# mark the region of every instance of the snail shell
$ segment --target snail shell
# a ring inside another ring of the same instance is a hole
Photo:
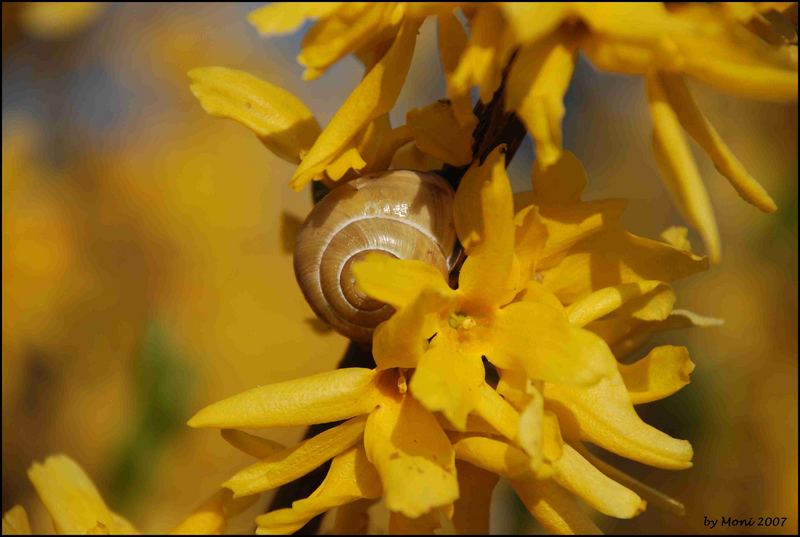
[[[400,259],[419,259],[437,267],[447,279],[456,237],[453,221],[453,191],[448,183],[436,174],[401,170],[393,170],[361,177],[335,188],[312,209],[298,235],[294,253],[295,274],[303,294],[315,313],[342,334],[356,341],[371,341],[373,329],[393,313],[393,308],[367,296],[357,288],[351,269],[353,263],[364,258],[370,252],[382,252]]]

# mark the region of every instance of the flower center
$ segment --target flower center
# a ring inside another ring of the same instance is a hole
[[[459,312],[453,312],[448,319],[448,323],[451,328],[458,330],[468,330],[472,328],[477,324],[475,320],[471,317],[463,313]]]

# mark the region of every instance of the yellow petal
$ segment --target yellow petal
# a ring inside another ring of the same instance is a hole
[[[270,490],[301,477],[349,448],[361,440],[366,421],[364,416],[351,419],[302,442],[296,446],[274,454],[241,470],[223,484],[224,487],[231,489],[236,497],[248,495]]]
[[[460,496],[454,505],[453,523],[457,534],[485,535],[489,533],[489,527],[492,493],[498,481],[497,475],[462,461],[456,461],[456,466],[460,492]]]
[[[376,502],[368,499],[361,499],[353,502],[342,505],[337,508],[334,523],[334,527],[332,533],[336,535],[363,535],[368,534],[371,516],[369,511]],[[379,478],[375,478],[378,480],[378,486],[380,486]]]
[[[690,311],[675,309],[667,318],[662,321],[647,322],[631,318],[619,318],[605,319],[593,322],[587,328],[602,337],[610,346],[614,355],[621,359],[642,346],[652,334],[662,331],[692,327],[713,327],[723,325],[723,320],[699,315]]]
[[[614,480],[638,493],[649,505],[656,506],[661,509],[679,516],[685,516],[685,506],[680,502],[653,488],[623,472],[614,466],[607,463],[593,454],[580,442],[576,442],[574,448],[595,467]]]
[[[533,280],[527,282],[526,286],[517,296],[514,300],[521,302],[537,302],[551,307],[560,312],[564,313],[564,307],[556,296],[537,281]]]
[[[476,414],[482,418],[505,437],[510,440],[514,440],[517,436],[519,420],[519,414],[511,405],[490,386],[485,383],[481,385],[476,403]]]
[[[353,264],[353,271],[358,287],[370,297],[400,309],[413,303],[424,289],[429,289],[444,297],[453,295],[442,273],[433,265],[417,260],[402,260],[380,253],[369,253],[364,260]]]
[[[689,377],[694,368],[694,364],[690,359],[688,351],[685,347],[667,346],[661,346],[653,349],[645,357],[630,365],[620,364],[619,369],[633,404],[638,404],[650,402],[662,399],[676,392],[689,383]]]
[[[421,357],[410,383],[411,394],[431,412],[441,412],[457,429],[464,430],[468,414],[474,409],[479,388],[484,383],[485,371],[480,355],[465,354],[459,345],[451,344],[442,337],[436,337],[429,349]]]
[[[28,469],[28,476],[51,517],[56,531],[63,534],[109,533],[113,534],[138,533],[126,520],[109,510],[93,483],[81,468],[71,459],[64,455],[55,455],[47,458],[43,464],[35,463]]]
[[[454,445],[456,459],[467,462],[494,474],[513,479],[520,478],[532,474],[528,455],[520,449],[503,441],[481,436],[470,436],[458,440]]]
[[[608,229],[574,245],[554,267],[540,270],[543,285],[565,303],[569,304],[596,290],[620,284],[648,280],[671,281],[708,269],[708,260],[683,251],[665,243],[636,236],[617,229]]]
[[[32,533],[27,514],[24,508],[18,505],[16,505],[3,514],[2,525],[2,535],[31,535]]]
[[[531,205],[518,212],[515,217],[516,228],[514,249],[520,265],[520,283],[528,282],[531,278],[547,242],[548,236],[547,228],[542,221],[538,207]]]
[[[627,204],[627,200],[617,199],[607,199],[573,204],[559,205],[540,205],[540,215],[548,235],[547,241],[541,256],[541,267],[551,266],[557,262],[559,255],[581,241],[603,230],[614,227],[618,222]]]
[[[188,423],[191,427],[245,428],[250,427],[277,427],[331,422],[368,413],[377,405],[379,393],[374,383],[376,371],[362,368],[348,368],[255,388],[210,405],[197,413]]]
[[[563,151],[558,159],[549,166],[542,166],[541,160],[534,166],[532,176],[532,185],[535,201],[538,205],[567,204],[579,203],[582,192],[588,182],[586,171],[579,159],[571,151]]]
[[[547,305],[530,302],[522,302],[509,305],[500,311],[497,316],[492,348],[494,352],[486,354],[491,362],[496,354],[506,357],[524,369],[530,378],[570,384],[589,385],[616,371],[616,360],[603,340],[590,332],[571,325],[561,313]]]
[[[685,251],[691,251],[691,244],[688,238],[688,228],[681,226],[671,226],[663,231],[659,236],[659,238],[676,248]]]
[[[682,76],[664,73],[659,77],[671,105],[682,125],[686,130],[709,155],[718,171],[727,178],[742,198],[765,212],[774,212],[777,208],[776,204],[761,185],[749,174],[706,119],[696,105]]]
[[[512,37],[509,32],[505,32],[505,23],[501,15],[493,8],[479,10],[470,22],[471,30],[471,35],[454,73],[449,80],[457,95],[468,94],[469,89],[473,86],[479,86],[479,95],[482,102],[487,103],[500,84],[502,72],[513,49],[514,45]]]
[[[544,393],[547,408],[557,414],[562,431],[569,432],[565,436],[587,440],[617,454],[649,465],[667,469],[684,469],[692,466],[692,448],[688,441],[675,439],[643,422],[635,412],[620,374],[616,372],[590,387],[578,387],[546,383]]]
[[[385,502],[389,510],[399,512],[408,517],[416,518],[436,508],[452,504],[458,497],[458,486],[455,474],[454,453],[449,441],[434,417],[411,397],[406,396],[400,401],[385,398],[380,407],[369,415],[364,440],[368,458],[377,469],[383,485]]]
[[[243,511],[257,500],[257,496],[238,499],[234,499],[230,490],[221,489],[201,505],[175,528],[170,533],[174,535],[223,535],[228,519]]]
[[[424,153],[413,143],[409,143],[399,148],[395,154],[391,163],[390,169],[397,169],[427,171],[440,169],[443,163]]]
[[[446,299],[434,291],[426,290],[419,295],[414,303],[396,313],[389,319],[378,326],[374,332],[373,341],[373,355],[378,367],[384,369],[396,367],[409,368],[416,368],[419,361],[429,346],[428,341],[438,330],[439,325],[438,316],[434,314],[447,303]]]
[[[721,254],[719,234],[708,194],[698,171],[685,137],[681,131],[678,119],[665,94],[663,86],[657,75],[647,76],[647,85],[650,108],[654,126],[653,139],[654,149],[661,173],[669,190],[687,221],[699,231],[709,251],[709,256],[713,262],[718,262]]]
[[[507,82],[506,110],[515,111],[530,133],[535,143],[537,159],[537,165],[544,169],[556,163],[561,156],[562,144],[561,122],[565,111],[563,102],[575,65],[575,52],[573,46],[559,33],[523,47],[515,59],[510,71]]]
[[[262,7],[255,10],[248,15],[249,22],[256,27],[262,35],[268,35],[290,33],[298,30],[305,20],[309,18],[322,18],[335,11],[340,7],[341,2],[277,2]]]
[[[372,120],[390,111],[394,104],[403,85],[410,63],[415,43],[418,23],[408,20],[403,25],[392,46],[385,55],[366,75],[339,109],[301,162],[292,179],[291,185],[295,190],[299,190],[314,178],[319,176],[324,169],[357,134]]]
[[[421,516],[412,518],[398,512],[390,512],[388,530],[388,534],[395,535],[423,535],[452,534],[452,531],[443,531],[443,527],[451,525],[442,512],[445,508],[437,508]]]
[[[520,415],[518,434],[518,442],[530,458],[529,465],[534,471],[538,471],[543,461],[544,423],[544,401],[541,392],[534,386],[530,386],[528,390],[529,401],[523,410]]]
[[[647,504],[636,494],[603,474],[569,445],[564,444],[562,455],[554,464],[555,470],[554,478],[557,483],[582,498],[593,508],[608,516],[625,519],[631,518],[642,512]]]
[[[333,13],[318,22],[303,36],[302,49],[297,61],[307,68],[303,76],[305,80],[317,78],[329,67],[347,55],[383,36],[381,31],[389,25],[396,33],[396,22],[390,17],[395,7],[388,4],[344,3]]]
[[[566,311],[569,322],[576,326],[583,327],[589,323],[617,310],[627,303],[650,293],[659,287],[668,287],[661,282],[652,280],[641,281],[618,285],[601,289],[571,304]],[[661,318],[665,318],[671,310],[676,296],[670,291],[671,300],[668,309]]]
[[[520,44],[524,44],[537,41],[557,28],[569,13],[570,7],[567,3],[547,2],[501,2],[500,7],[505,19]]]
[[[766,65],[756,65],[712,60],[695,56],[687,59],[682,71],[699,80],[728,93],[743,97],[779,102],[792,102],[797,100],[798,94],[797,72],[789,69],[781,69]]]
[[[505,161],[503,147],[497,147],[486,159],[483,165],[474,164],[466,173],[456,194],[454,211],[456,231],[468,255],[459,275],[459,291],[469,301],[486,308],[495,307],[509,302],[516,293],[519,276],[519,267],[514,255],[515,228],[511,187],[505,171]]]
[[[284,89],[266,82],[246,72],[222,67],[204,67],[190,70],[188,74],[192,82],[190,88],[208,114],[234,119],[252,130],[266,146],[278,156],[290,162],[299,163],[301,158],[312,146],[320,133],[319,125],[308,108],[296,97]]]
[[[336,182],[346,175],[349,170],[353,170],[357,173],[366,166],[366,161],[361,155],[356,147],[343,148],[342,152],[333,159],[325,168],[325,172],[328,178]]]
[[[368,461],[363,447],[354,447],[334,458],[326,476],[321,485],[307,498],[295,501],[290,508],[273,511],[256,518],[259,534],[292,534],[316,516],[332,509],[363,498],[378,498],[381,493],[381,484],[375,468]]]
[[[448,12],[439,15],[437,20],[439,55],[447,86],[447,96],[451,103],[453,114],[460,125],[466,125],[475,121],[475,117],[472,111],[472,106],[469,92],[458,88],[452,83],[452,78],[461,57],[467,46],[468,38],[461,24],[452,12]]]
[[[540,480],[529,479],[512,481],[512,485],[523,503],[532,515],[547,531],[557,534],[601,534],[600,530],[594,524],[583,512],[572,496],[552,481],[545,479]]]
[[[220,434],[228,443],[247,454],[257,458],[265,458],[277,452],[284,450],[285,446],[274,441],[234,429],[223,429]]]
[[[458,166],[469,164],[472,160],[472,150],[473,140],[472,133],[477,122],[477,117],[463,125],[458,124],[451,104],[446,101],[438,101],[421,109],[417,108],[408,111],[406,115],[406,121],[412,131],[416,145],[421,150],[444,162]]]

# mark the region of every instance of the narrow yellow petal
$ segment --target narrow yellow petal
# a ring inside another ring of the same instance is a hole
[[[27,514],[24,508],[18,505],[16,505],[3,514],[2,525],[2,535],[31,535],[32,533]]]
[[[612,228],[600,232],[576,244],[566,252],[557,264],[540,270],[543,286],[552,292],[565,304],[569,304],[601,288],[645,280],[656,280],[668,282],[708,269],[708,260],[679,249],[665,243],[640,237]]]
[[[460,126],[466,125],[475,121],[475,117],[472,111],[472,106],[469,92],[455,86],[452,81],[453,74],[457,68],[460,59],[467,46],[468,38],[461,24],[452,12],[439,14],[437,21],[437,31],[440,60],[447,85],[447,96],[451,103],[453,113]]]
[[[545,2],[501,2],[500,8],[510,28],[513,32],[519,43],[524,44],[537,41],[557,28],[569,13],[570,7],[567,3]]]
[[[138,533],[126,520],[109,510],[93,483],[81,468],[71,459],[64,455],[55,455],[47,458],[42,464],[36,462],[28,469],[28,476],[51,517],[56,531],[65,534],[108,533],[113,534]]]
[[[451,85],[459,95],[468,94],[469,89],[473,86],[478,86],[481,102],[488,103],[500,84],[502,72],[514,47],[514,43],[510,32],[505,31],[505,22],[499,12],[491,8],[479,10],[470,23],[471,34],[465,50],[461,55],[460,60],[450,80]]]
[[[264,81],[246,72],[222,67],[204,67],[190,70],[188,74],[192,82],[190,88],[208,114],[236,120],[252,130],[266,146],[278,156],[290,162],[299,163],[301,158],[312,146],[320,133],[320,127],[309,109],[296,97],[284,89]]]
[[[365,498],[373,499],[379,497],[381,493],[380,479],[375,469],[368,461],[363,447],[358,446],[350,449],[334,458],[330,468],[322,484],[307,498],[295,501],[290,508],[273,511],[255,518],[260,534],[291,534],[316,516],[337,507]]]
[[[468,436],[455,442],[454,447],[456,458],[498,475],[512,479],[520,478],[531,475],[531,469],[528,455],[517,447],[503,441],[481,436]]]
[[[575,449],[595,467],[614,480],[638,493],[649,505],[654,506],[678,516],[685,516],[686,512],[685,507],[682,503],[653,488],[625,473],[594,455],[580,442],[575,442]]]
[[[706,245],[712,262],[719,262],[721,254],[721,249],[718,229],[709,197],[680,126],[677,116],[667,98],[662,83],[657,75],[649,75],[646,80],[651,114],[654,126],[653,137],[654,149],[661,173],[669,190],[687,221],[698,230]]]
[[[547,305],[531,302],[512,303],[498,312],[495,325],[496,335],[493,339],[493,352],[487,353],[487,358],[492,362],[496,354],[509,359],[525,370],[530,378],[570,384],[589,385],[616,371],[616,361],[604,341],[594,334],[571,325],[562,313]]]
[[[555,472],[554,478],[557,483],[583,499],[593,508],[608,516],[625,519],[631,518],[642,512],[647,505],[637,494],[613,480],[603,474],[569,445],[565,444],[563,448],[562,456],[554,462]]]
[[[395,511],[412,518],[416,518],[436,508],[452,504],[458,497],[458,484],[456,479],[453,449],[446,435],[437,422],[435,417],[411,397],[406,396],[400,401],[385,398],[380,407],[371,413],[368,419],[364,439],[367,456],[380,475],[387,507],[391,511]]]
[[[544,427],[544,400],[540,391],[534,386],[530,386],[528,390],[529,401],[523,410],[520,415],[518,434],[518,442],[530,459],[529,464],[534,471],[538,471],[542,463],[543,459]]]
[[[620,364],[619,369],[633,404],[638,404],[650,402],[662,399],[676,392],[689,383],[689,378],[694,366],[685,347],[667,346],[659,346],[650,351],[647,356],[630,365]]]
[[[228,443],[247,454],[257,458],[265,458],[277,452],[284,450],[285,446],[274,441],[234,429],[223,429],[220,434]]]
[[[374,383],[376,371],[362,368],[347,368],[255,388],[210,405],[197,413],[188,423],[191,427],[243,428],[252,427],[277,427],[331,422],[368,413],[377,405],[379,393]]]
[[[725,92],[744,97],[779,102],[792,102],[797,100],[798,94],[797,70],[782,69],[766,65],[742,64],[703,58],[696,55],[688,59],[683,66],[682,72]]]
[[[456,465],[460,494],[459,498],[454,505],[453,523],[457,534],[484,535],[489,534],[490,513],[492,493],[498,481],[498,476],[463,461],[456,460]]]
[[[576,57],[575,50],[562,35],[558,33],[523,47],[515,59],[508,76],[506,110],[515,111],[531,134],[536,146],[537,164],[544,169],[556,163],[561,156],[562,146],[561,122],[565,111],[563,101],[574,70]]]
[[[548,233],[547,228],[543,222],[538,209],[535,205],[531,205],[518,212],[515,216],[515,222],[516,226],[514,251],[519,261],[520,271],[520,286],[530,280],[548,240]]]
[[[690,93],[683,76],[663,73],[660,78],[669,101],[682,125],[686,130],[709,155],[718,171],[727,178],[742,198],[765,212],[774,212],[777,208],[776,204],[761,185],[750,175],[699,110]]]
[[[416,145],[421,150],[446,163],[458,166],[469,164],[472,160],[473,131],[477,121],[477,117],[461,126],[457,121],[452,105],[446,101],[438,101],[425,107],[409,110],[406,115],[406,121],[412,131]]]
[[[514,440],[518,434],[519,414],[508,401],[507,401],[491,387],[484,383],[480,388],[476,405],[476,414],[482,418],[509,440]]]
[[[275,2],[255,10],[248,15],[249,22],[256,27],[262,35],[272,35],[295,32],[299,28],[307,18],[322,18],[335,11],[340,7],[341,2]]]
[[[389,4],[371,3],[344,3],[340,8],[314,25],[303,37],[301,52],[298,57],[298,62],[307,68],[303,77],[307,80],[317,78],[332,65],[349,54],[369,45],[374,45],[383,40],[383,30],[388,28],[392,34],[397,32],[397,23],[390,17],[395,7]]]
[[[296,446],[274,454],[241,470],[222,485],[232,490],[236,498],[273,489],[300,477],[356,444],[362,437],[367,418],[361,416],[347,421],[302,442]]]
[[[607,199],[580,203],[560,205],[540,205],[540,215],[547,232],[547,241],[541,256],[541,266],[552,266],[561,254],[582,240],[591,236],[603,230],[615,227],[627,205],[627,200],[617,199]]]
[[[643,296],[653,291],[660,286],[667,287],[663,282],[651,280],[645,280],[604,288],[596,291],[570,305],[566,311],[569,322],[576,326],[581,327],[608,314],[617,310],[630,301]],[[669,309],[662,318],[666,317],[671,309],[672,304],[669,304]],[[672,294],[672,301],[674,304],[674,294]]]
[[[446,526],[453,526],[442,512],[447,510],[448,507],[434,509],[427,513],[418,517],[409,517],[399,512],[390,512],[389,519],[388,534],[395,535],[424,535],[451,534],[454,532],[445,530]]]
[[[403,23],[399,33],[391,47],[381,60],[370,70],[339,109],[301,162],[292,179],[291,185],[295,190],[299,190],[315,177],[319,176],[325,168],[340,152],[370,121],[390,111],[394,104],[404,83],[415,45],[418,22],[408,21]]]
[[[440,169],[444,163],[421,151],[414,143],[407,143],[398,149],[391,162],[390,169],[398,169],[427,171]]]
[[[543,167],[539,160],[533,168],[532,177],[532,186],[535,202],[539,205],[547,205],[574,204],[580,201],[582,191],[588,182],[587,174],[580,160],[571,151],[563,151],[558,159],[549,166]]]
[[[676,439],[644,423],[635,412],[620,373],[616,372],[590,387],[578,387],[546,383],[544,393],[547,408],[556,414],[565,436],[589,441],[617,454],[652,466],[668,469],[684,469],[692,466],[693,451],[688,441]]]
[[[516,229],[514,222],[513,197],[505,168],[504,148],[498,146],[486,159],[482,165],[474,164],[466,173],[456,194],[454,210],[456,230],[468,255],[459,275],[459,290],[467,300],[488,308],[508,303],[516,293],[519,279],[519,265],[514,256],[514,245]]]
[[[358,287],[370,297],[400,309],[413,303],[421,292],[426,289],[434,291],[443,298],[454,294],[447,284],[445,277],[437,268],[430,264],[419,260],[402,260],[380,253],[370,253],[361,261],[353,264],[353,271]]]
[[[228,519],[246,509],[257,500],[258,496],[238,499],[234,499],[231,490],[222,489],[204,502],[184,520],[169,533],[173,535],[223,535]]]
[[[457,429],[465,430],[467,417],[475,407],[479,388],[484,383],[485,371],[480,355],[470,355],[464,352],[458,344],[451,344],[442,337],[436,337],[429,349],[421,357],[410,383],[411,392],[416,399],[431,412],[441,412]]]
[[[552,481],[547,479],[538,480],[532,479],[512,481],[512,486],[533,517],[548,531],[557,534],[601,534],[600,530],[594,524],[583,512],[572,496]]]

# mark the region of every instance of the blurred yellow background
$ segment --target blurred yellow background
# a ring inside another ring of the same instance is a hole
[[[361,76],[357,62],[347,59],[316,82],[304,83],[295,60],[301,34],[263,41],[245,20],[253,4],[109,5],[68,24],[3,4],[3,277],[2,324],[3,511],[20,502],[31,510],[35,528],[49,527],[24,473],[30,463],[59,451],[74,457],[95,480],[110,505],[148,532],[167,530],[247,459],[210,431],[192,431],[183,424],[201,406],[247,388],[333,368],[347,344],[341,336],[322,330],[296,285],[285,243],[292,223],[304,217],[311,205],[310,194],[289,191],[290,166],[269,153],[252,134],[233,122],[207,117],[189,91],[186,70],[208,64],[244,69],[299,95],[324,125]],[[780,212],[766,216],[742,201],[701,152],[695,152],[717,212],[723,240],[723,262],[704,275],[677,283],[679,307],[726,319],[724,327],[666,333],[650,343],[687,344],[697,365],[691,385],[666,401],[639,407],[644,418],[672,435],[690,439],[695,449],[695,467],[679,473],[626,464],[625,469],[687,504],[687,515],[680,519],[652,508],[634,521],[597,520],[602,529],[616,533],[703,532],[703,517],[788,516],[784,528],[750,528],[751,532],[797,533],[797,106],[741,101],[693,84],[699,104],[743,163],[776,199]],[[599,73],[582,60],[566,100],[565,145],[585,162],[591,181],[586,198],[629,197],[626,223],[634,232],[655,238],[666,227],[682,223],[658,177],[650,142],[650,124],[641,79]],[[399,125],[407,110],[444,96],[433,24],[424,24],[409,79],[391,118]],[[496,531],[537,531],[512,495],[497,491]],[[527,185],[534,151],[528,139],[511,165],[512,178],[520,190]],[[299,437],[301,430],[272,431],[271,438],[287,443]],[[716,527],[715,533],[744,531]]]

